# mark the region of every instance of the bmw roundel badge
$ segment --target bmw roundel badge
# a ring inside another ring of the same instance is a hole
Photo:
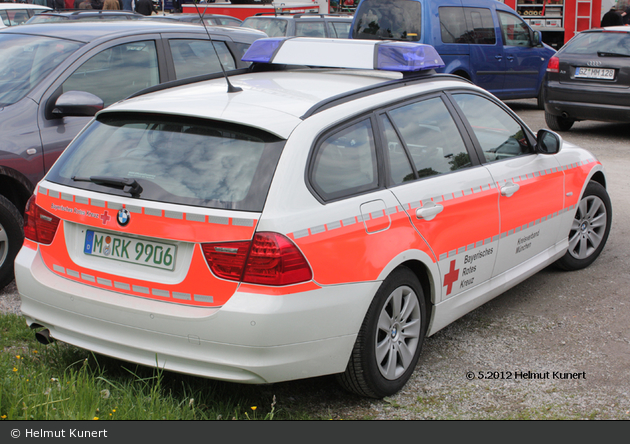
[[[125,226],[129,223],[130,219],[130,214],[128,210],[123,208],[118,211],[117,216],[117,220],[120,226]]]

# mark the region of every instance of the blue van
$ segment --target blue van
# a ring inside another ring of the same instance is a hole
[[[447,66],[437,72],[453,73],[468,79],[502,99],[538,98],[538,107],[544,110],[543,90],[542,85],[548,61],[556,51],[541,41],[541,33],[531,29],[513,9],[495,0],[362,0],[355,11],[350,38],[361,39],[378,39],[416,41],[434,46]]]

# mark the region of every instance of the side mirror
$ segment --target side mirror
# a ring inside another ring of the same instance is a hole
[[[542,42],[542,36],[540,31],[536,30],[534,31],[533,32],[532,39],[532,43],[534,47],[540,46]]]
[[[540,129],[537,134],[536,143],[535,149],[537,153],[551,155],[559,153],[561,149],[562,145],[562,138],[556,133],[546,129]]]
[[[83,91],[69,91],[59,96],[52,111],[53,118],[62,118],[66,116],[84,116],[91,117],[104,108],[103,100],[93,94]]]

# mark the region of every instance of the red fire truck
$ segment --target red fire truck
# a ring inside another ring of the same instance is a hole
[[[218,0],[211,3],[198,3],[195,7],[195,3],[182,4],[182,9],[183,13],[197,13],[197,10],[207,14],[218,14],[227,15],[241,19],[241,20],[259,13],[296,14],[312,13],[329,14],[329,0],[286,0],[275,2],[268,0],[233,0],[232,2],[224,0]]]
[[[592,28],[599,27],[602,14],[602,0],[501,0],[518,12],[533,29],[541,31],[543,41],[556,49],[558,49],[578,32]]]

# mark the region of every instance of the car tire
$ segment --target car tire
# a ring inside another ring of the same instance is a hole
[[[14,279],[14,260],[23,243],[24,236],[23,231],[23,219],[20,213],[14,205],[5,197],[0,195],[0,290],[8,284]]]
[[[544,93],[544,87],[542,84],[540,87],[540,90],[537,97],[537,109],[542,110],[546,109],[545,108]]]
[[[567,118],[560,116],[558,116],[545,112],[545,120],[549,128],[554,131],[568,131],[573,125],[575,121],[574,119]]]
[[[426,310],[424,297],[421,285],[415,274],[405,267],[400,267],[392,272],[379,288],[369,308],[360,330],[345,372],[337,376],[338,381],[342,387],[361,396],[381,399],[394,394],[403,388],[413,373],[419,358],[426,331]]]
[[[609,196],[605,188],[598,182],[590,181],[578,205],[575,216],[568,236],[569,242],[569,247],[565,255],[555,263],[562,270],[572,271],[582,269],[594,262],[601,252],[605,245],[610,231],[612,220],[612,208]]]

